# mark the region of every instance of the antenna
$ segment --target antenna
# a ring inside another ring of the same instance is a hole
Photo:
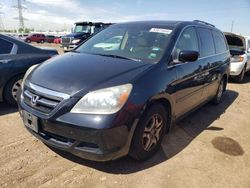
[[[4,31],[4,25],[2,20],[2,16],[1,15],[4,13],[0,11],[0,26],[0,31]],[[2,9],[2,4],[0,4],[0,10]]]
[[[231,32],[233,32],[234,23],[234,19],[231,24]]]
[[[19,29],[23,29],[23,31],[25,27],[24,26],[24,20],[26,20],[23,16],[23,10],[26,9],[28,9],[22,5],[22,1],[26,1],[24,0],[17,0],[17,4],[18,5],[12,6],[18,10],[18,17],[13,19],[18,19],[19,21]]]

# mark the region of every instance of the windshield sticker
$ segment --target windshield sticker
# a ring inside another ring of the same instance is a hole
[[[172,30],[160,28],[152,28],[151,27],[150,32],[162,33],[165,34],[169,34],[173,31]]]

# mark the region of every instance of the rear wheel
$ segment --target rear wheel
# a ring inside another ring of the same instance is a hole
[[[243,82],[246,71],[246,67],[244,67],[240,75],[236,76],[235,78],[236,82],[240,83]]]
[[[226,81],[225,80],[227,79],[222,78],[219,85],[215,98],[213,100],[214,105],[215,104],[219,104],[221,101],[222,96],[224,92],[225,88]]]
[[[40,43],[44,43],[45,42],[42,38],[42,40],[40,40]]]
[[[135,131],[131,145],[130,154],[130,156],[137,160],[145,160],[153,156],[159,149],[166,130],[168,113],[165,109],[161,104],[156,104],[152,106],[147,110],[146,110],[139,123]]]
[[[4,91],[4,98],[8,104],[9,103],[11,105],[15,106],[17,105],[16,101],[17,103],[17,93],[21,88],[22,80],[23,76],[22,75],[18,75],[20,76],[17,76],[11,79],[7,84]]]
[[[31,40],[29,39],[25,41],[28,43],[31,43]]]

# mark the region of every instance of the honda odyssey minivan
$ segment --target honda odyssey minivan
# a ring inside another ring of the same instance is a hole
[[[71,153],[86,159],[100,161],[114,160],[128,154],[138,160],[144,160],[150,158],[159,148],[164,135],[171,127],[173,123],[208,101],[212,101],[217,105],[221,100],[226,87],[229,73],[230,53],[223,33],[212,25],[201,21],[182,22],[178,21],[143,21],[117,24],[111,26],[92,37],[73,51],[53,58],[40,65],[31,67],[25,75],[21,93],[19,97],[19,108],[25,126],[29,132],[48,145]],[[108,48],[104,44],[114,38],[120,38],[112,43],[112,48]]]

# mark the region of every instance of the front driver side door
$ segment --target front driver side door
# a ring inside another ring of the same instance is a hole
[[[199,105],[201,103],[202,91],[205,83],[203,73],[204,68],[202,63],[199,59],[193,62],[179,62],[178,58],[180,51],[184,51],[188,50],[195,51],[199,52],[199,44],[197,35],[195,27],[187,27],[181,34],[177,42],[173,51],[172,56],[173,61],[172,63],[173,67],[176,71],[177,79],[173,84],[176,92],[176,116],[177,118],[183,115],[187,112]]]
[[[12,43],[1,38],[0,39],[0,87],[1,89],[4,85],[9,76],[10,71],[12,66],[13,66],[13,55],[16,46]]]

